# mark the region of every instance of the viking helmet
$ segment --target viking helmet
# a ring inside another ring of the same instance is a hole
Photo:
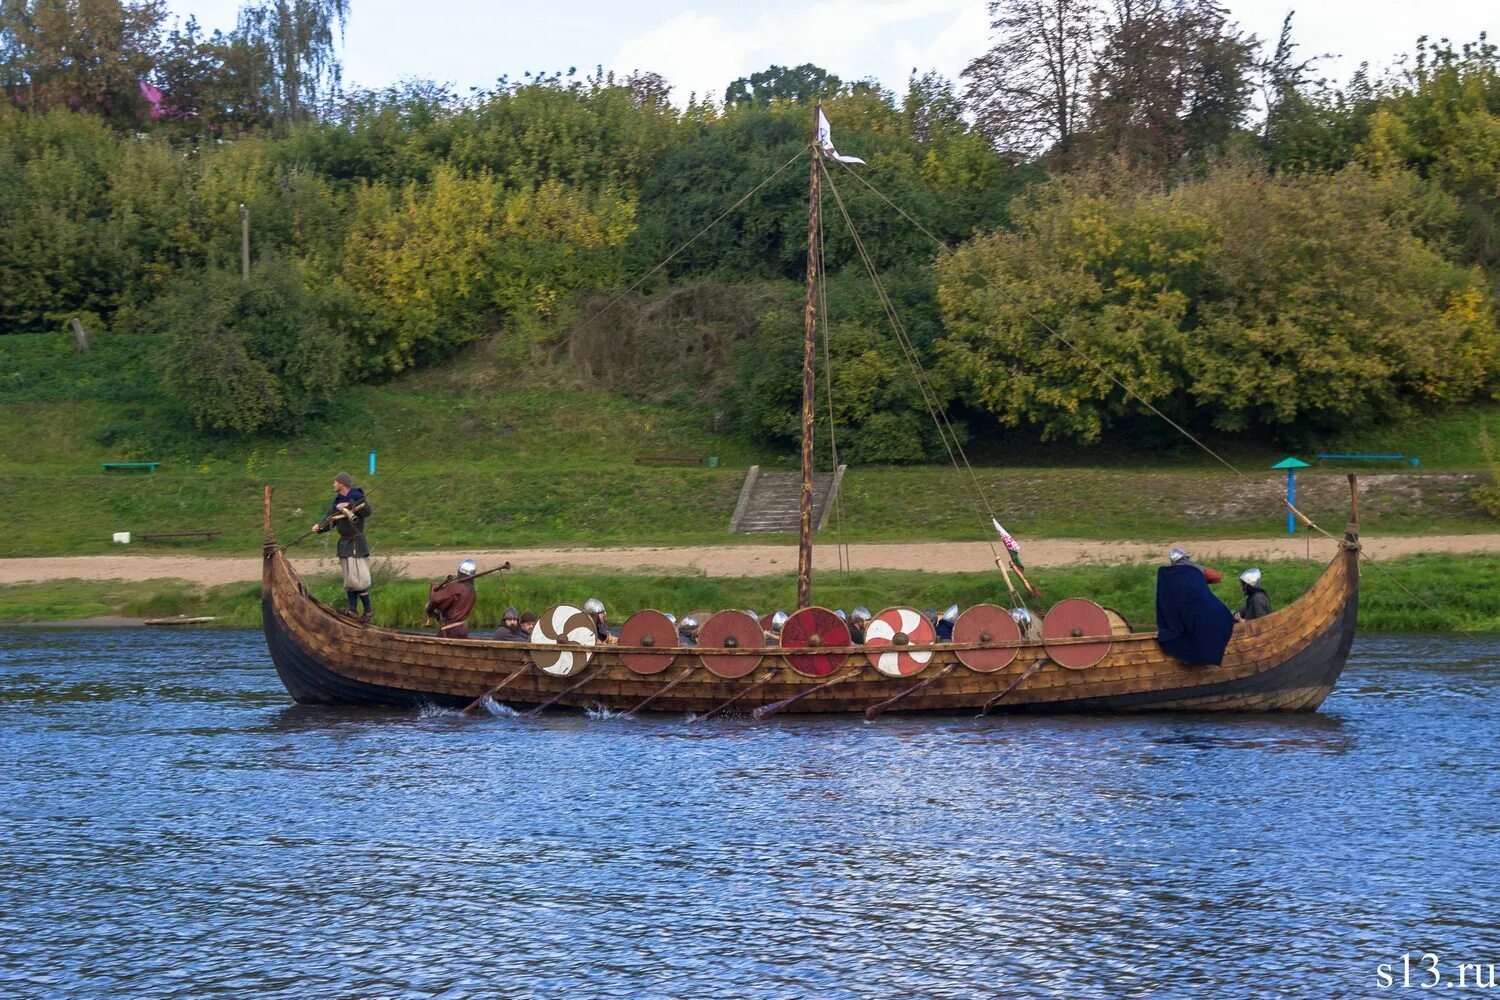
[[[676,625],[677,621],[676,617],[672,614],[668,612],[663,614],[672,624]]]
[[[778,611],[773,614],[771,621],[771,631],[778,633],[781,631],[782,627],[789,617],[784,611]]]
[[[936,623],[938,620],[938,614],[935,608],[925,608],[922,612],[923,617],[927,619],[929,622]]]
[[[687,615],[682,618],[678,624],[680,630],[689,631],[695,631],[699,626],[697,619],[691,615]]]
[[[1171,565],[1176,565],[1180,563],[1188,561],[1190,557],[1183,549],[1174,547],[1169,552],[1169,561]]]
[[[1024,608],[1015,608],[1010,611],[1011,615],[1016,624],[1024,629],[1030,625],[1032,620],[1030,612]]]
[[[940,620],[951,624],[955,622],[958,616],[959,611],[959,607],[956,603],[949,606],[944,612]]]
[[[851,612],[850,618],[856,622],[865,622],[871,620],[872,616],[870,610],[863,606],[855,606]]]
[[[597,615],[605,612],[605,606],[598,598],[590,598],[584,603],[583,610],[589,614],[593,615]]]
[[[838,618],[843,621],[847,621],[848,617],[846,613],[841,609],[836,609],[835,613]]]
[[[1251,567],[1245,570],[1240,574],[1239,578],[1241,582],[1249,586],[1254,587],[1258,586],[1262,576],[1260,568]]]
[[[460,576],[471,576],[475,574],[477,570],[477,564],[475,560],[471,559],[465,559],[458,564],[457,573]]]

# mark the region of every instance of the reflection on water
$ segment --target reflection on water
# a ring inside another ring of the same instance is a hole
[[[725,720],[561,714],[541,718],[311,709],[289,704],[256,633],[148,633],[136,630],[14,630],[0,638],[0,751],[7,762],[0,803],[0,994],[191,996],[228,991],[273,996],[507,995],[730,996],[1057,995],[1106,998],[1198,993],[1232,997],[1377,995],[1376,965],[1431,951],[1448,962],[1500,962],[1493,900],[1500,885],[1500,712],[1496,674],[1500,639],[1364,638],[1323,715],[921,718]]]

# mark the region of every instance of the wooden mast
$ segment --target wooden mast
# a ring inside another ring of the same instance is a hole
[[[803,390],[801,421],[801,462],[800,531],[798,565],[797,609],[807,608],[811,603],[813,469],[815,324],[816,283],[819,263],[818,238],[820,215],[820,149],[818,139],[818,121],[819,107],[815,106],[813,117],[813,136],[810,175],[806,285],[804,350],[802,374]]]

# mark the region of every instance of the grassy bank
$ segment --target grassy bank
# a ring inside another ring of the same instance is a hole
[[[655,607],[681,614],[691,610],[750,607],[762,613],[794,603],[793,582],[776,578],[710,579],[704,577],[515,573],[481,582],[479,606],[470,624],[491,626],[507,603],[537,611],[563,601],[579,604],[592,595],[605,601],[617,623],[639,608]],[[1360,628],[1384,632],[1500,631],[1500,557],[1431,555],[1365,565],[1360,604]],[[125,584],[77,581],[0,587],[0,622],[64,621],[98,616],[147,617],[179,614],[217,616],[222,626],[259,627],[259,586],[253,583],[201,589],[175,580]],[[896,603],[939,608],[955,602],[963,606],[1000,599],[1004,594],[994,574],[935,574],[915,572],[871,572],[852,574],[845,580],[829,573],[818,581],[814,600],[830,606],[868,605],[873,611]],[[1149,628],[1154,620],[1154,566],[1114,565],[1048,570],[1036,575],[1047,597],[1040,607],[1067,596],[1086,596],[1121,611],[1137,628]],[[376,607],[380,625],[421,628],[427,581],[391,577],[377,568]],[[1324,565],[1306,560],[1264,564],[1265,584],[1275,603],[1287,603],[1311,584]],[[343,599],[337,581],[329,576],[308,581],[314,593],[330,603]],[[1238,587],[1230,577],[1216,589],[1228,604],[1239,606]],[[1409,597],[1395,581],[1421,596],[1436,612]]]
[[[714,431],[718,414],[627,401],[596,387],[516,385],[523,379],[499,379],[482,353],[385,384],[352,386],[331,417],[287,438],[227,441],[199,435],[157,390],[151,363],[153,339],[103,336],[88,355],[75,355],[67,337],[0,336],[0,508],[6,511],[0,557],[124,552],[110,541],[113,532],[219,531],[217,539],[132,544],[131,552],[245,553],[259,543],[262,485],[277,487],[277,530],[284,539],[303,531],[327,503],[331,473],[344,468],[375,489],[371,535],[379,551],[572,544],[689,544],[746,540],[726,531],[748,465],[792,471],[795,456]],[[1189,447],[1165,451],[1118,441],[1098,448],[1051,446],[998,432],[974,435],[970,451],[988,464],[977,475],[1003,521],[1021,537],[1180,539],[1273,536],[1285,522],[1277,507],[1284,479],[1266,468],[1282,454],[1261,442],[1217,442],[1252,479],[1237,478]],[[1361,507],[1367,531],[1389,534],[1496,530],[1500,523],[1480,516],[1469,497],[1483,460],[1477,437],[1487,423],[1500,430],[1500,410],[1492,405],[1464,409],[1319,442],[1329,451],[1418,453],[1422,477],[1376,478]],[[967,476],[947,466],[853,468],[845,480],[844,540],[972,539],[987,525]],[[1332,469],[1307,471],[1299,480],[1299,496],[1308,514],[1337,528],[1348,509],[1342,477]],[[641,466],[637,455],[715,455],[720,466]],[[155,474],[102,473],[100,463],[125,460],[161,461]],[[1387,462],[1358,469],[1373,476],[1412,469]],[[379,455],[376,477],[361,476],[371,450]]]

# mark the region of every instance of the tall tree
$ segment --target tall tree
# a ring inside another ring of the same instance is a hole
[[[1217,0],[1115,0],[1114,16],[1093,75],[1094,99],[1088,123],[1096,150],[1146,166],[1170,167],[1186,156],[1195,156],[1221,147],[1230,136],[1245,125],[1250,107],[1257,41],[1240,33]]]
[[[0,84],[16,104],[38,111],[60,108],[91,111],[120,126],[139,122],[150,109],[137,84],[152,66],[166,9],[160,0],[0,0]]]
[[[336,93],[341,79],[341,65],[335,54],[335,31],[340,42],[349,9],[349,0],[266,0],[259,5],[242,9],[236,34],[263,50],[269,71],[266,84],[277,119],[283,126],[307,117],[316,110],[321,101]]]
[[[808,63],[792,68],[777,65],[734,81],[725,90],[725,105],[751,104],[760,107],[767,107],[775,99],[805,103],[836,95],[843,85],[840,78],[813,64]]]
[[[1093,0],[991,0],[992,29],[998,39],[992,48],[971,62],[961,75],[968,81],[965,96],[981,128],[1000,152],[1024,158],[1051,150],[1065,158],[1082,123],[1088,81],[1093,68],[1095,39],[1100,29],[1100,12]]]

